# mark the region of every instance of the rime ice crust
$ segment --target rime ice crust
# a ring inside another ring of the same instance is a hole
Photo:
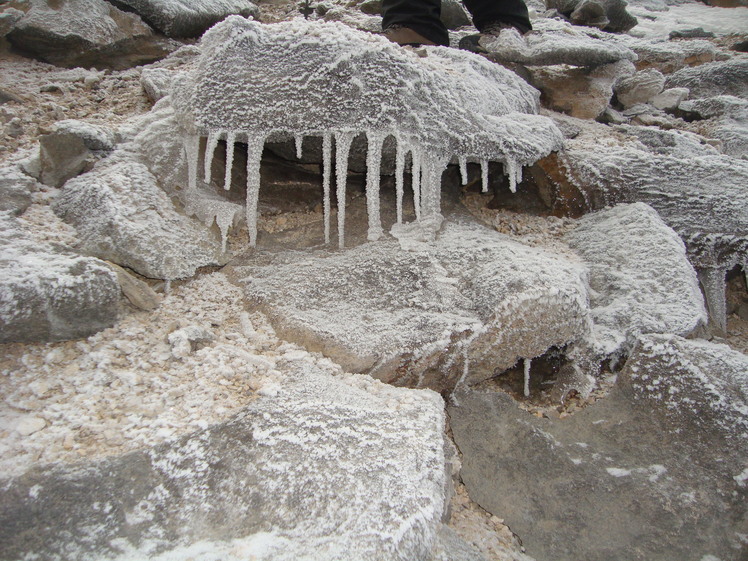
[[[365,131],[370,142],[366,168],[373,170],[366,190],[369,198],[370,240],[382,235],[378,218],[378,173],[383,139],[392,134],[398,141],[399,159],[410,153],[422,175],[420,197],[425,216],[439,213],[439,175],[454,155],[479,161],[502,161],[514,187],[521,176],[521,168],[561,147],[562,136],[550,119],[537,115],[539,93],[507,69],[472,54],[444,48],[430,48],[424,58],[381,37],[356,31],[336,23],[313,23],[298,21],[267,25],[232,16],[206,33],[202,42],[202,57],[196,70],[177,79],[172,89],[173,105],[186,132],[208,137],[205,167],[210,168],[212,148],[218,138],[249,143],[247,214],[251,244],[255,241],[256,198],[259,187],[258,161],[265,140],[275,133],[290,133],[298,137],[332,135],[336,145],[338,186],[344,195],[347,151],[352,135]],[[191,162],[191,189],[197,186],[197,140],[188,140],[185,147]],[[324,167],[326,178],[332,172],[330,165]]]
[[[642,333],[672,333],[685,336],[707,320],[706,313],[696,274],[687,258],[684,244],[675,232],[662,221],[654,209],[643,203],[635,203],[588,215],[581,219],[579,227],[565,236],[566,242],[584,258],[590,270],[590,303],[595,324],[595,340],[605,355],[610,355],[633,346],[636,336]]]

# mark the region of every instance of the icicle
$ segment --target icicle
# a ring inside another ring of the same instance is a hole
[[[468,182],[467,165],[467,157],[461,154],[458,158],[459,167],[461,178],[461,184],[465,186]]]
[[[353,132],[343,132],[336,134],[335,138],[336,150],[336,176],[337,190],[338,212],[338,234],[339,246],[342,250],[344,246],[344,234],[346,195],[346,187],[348,163],[348,158],[352,141],[354,137]]]
[[[164,285],[164,292],[165,294],[169,294],[171,291],[171,281],[170,279],[166,279]]]
[[[517,186],[522,180],[522,166],[517,164],[516,160],[507,157],[505,164],[505,171],[508,176],[509,180],[509,185],[511,193],[516,193]]]
[[[395,177],[396,181],[396,200],[397,222],[398,224],[402,224],[403,216],[403,204],[404,182],[404,176],[405,158],[406,150],[401,139],[398,137],[397,139]]]
[[[233,213],[222,212],[218,211],[215,216],[215,221],[220,230],[222,241],[222,252],[226,252],[227,245],[228,233],[233,224],[234,218]]]
[[[197,174],[199,155],[199,147],[200,137],[196,134],[189,134],[184,140],[184,146],[188,167],[188,192],[194,192],[197,188]]]
[[[713,322],[724,332],[726,332],[727,315],[726,298],[726,270],[722,268],[708,268],[699,270],[698,275],[700,281],[704,289],[709,314]]]
[[[226,163],[225,172],[224,189],[228,191],[231,187],[232,171],[234,155],[234,147],[236,140],[236,132],[228,132],[226,140]]]
[[[330,240],[330,190],[331,168],[332,142],[332,138],[329,132],[323,133],[323,202],[324,224],[324,235],[325,243],[328,244]]]
[[[204,183],[210,183],[211,177],[212,164],[214,153],[218,143],[220,132],[214,131],[210,131],[207,138],[206,147],[204,157]]]
[[[296,158],[300,160],[302,157],[303,152],[302,151],[303,139],[303,135],[301,134],[296,134],[294,137],[296,156]]]
[[[524,362],[524,396],[529,398],[530,394],[530,377],[531,359],[525,357]]]
[[[370,241],[376,241],[382,236],[383,230],[381,225],[380,208],[380,176],[382,153],[382,147],[384,138],[384,134],[368,132],[367,135],[368,146],[366,164],[366,192],[368,219],[369,222],[367,239]]]
[[[481,168],[482,186],[482,192],[487,194],[488,190],[488,161],[484,159],[480,163]]]
[[[411,167],[412,175],[412,185],[416,218],[419,222],[421,218],[421,195],[420,191],[421,171],[421,150],[420,146],[416,146],[411,149],[412,159]]]
[[[248,135],[247,160],[247,186],[246,215],[250,246],[256,246],[257,236],[258,203],[260,186],[260,167],[265,138],[265,135],[252,130]]]

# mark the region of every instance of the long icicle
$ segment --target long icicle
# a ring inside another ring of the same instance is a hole
[[[338,213],[338,232],[339,248],[343,249],[345,242],[344,235],[346,200],[346,187],[348,164],[348,159],[351,145],[354,135],[351,131],[337,133],[335,137],[336,155],[336,175],[337,191]]]
[[[380,208],[380,176],[382,153],[382,147],[384,139],[384,135],[380,133],[368,132],[367,137],[368,143],[366,165],[366,191],[368,222],[368,232],[367,239],[370,241],[377,241],[382,235],[383,231],[381,223]]]
[[[458,156],[458,161],[461,178],[461,184],[465,186],[468,182],[467,165],[467,157],[463,155]]]
[[[297,134],[294,136],[295,150],[296,159],[301,160],[303,152],[302,150],[303,142],[303,134]]]
[[[516,193],[517,186],[522,180],[522,166],[517,163],[515,159],[507,158],[505,166],[506,168],[506,173],[509,178],[509,185],[511,193]]]
[[[184,138],[184,147],[188,170],[188,193],[194,193],[197,188],[197,172],[199,156],[199,146],[200,138],[198,134],[191,134]]]
[[[211,179],[212,163],[220,135],[220,131],[215,131],[211,130],[208,134],[204,158],[204,182],[209,184]]]
[[[412,157],[411,167],[412,175],[412,184],[415,212],[417,221],[420,221],[421,217],[421,190],[420,186],[421,178],[421,147],[417,145],[413,146],[411,151]]]
[[[400,137],[396,137],[396,165],[395,169],[396,187],[396,201],[397,223],[402,225],[403,217],[403,206],[404,184],[404,176],[405,158],[406,152],[404,144]]]
[[[260,168],[263,149],[264,147],[265,135],[251,130],[248,134],[247,159],[247,183],[246,216],[250,246],[256,246],[257,240],[258,203],[260,186]]]
[[[232,173],[234,154],[234,150],[236,139],[236,132],[228,132],[226,140],[226,162],[224,184],[224,189],[228,191],[231,187]]]
[[[488,172],[489,164],[487,160],[484,159],[480,161],[481,170],[482,184],[482,192],[487,194],[488,190]]]
[[[528,358],[524,358],[524,396],[529,398],[530,394],[530,379],[531,359]]]
[[[323,134],[323,202],[324,224],[324,235],[325,243],[329,245],[330,239],[330,194],[331,172],[332,138],[330,131]]]

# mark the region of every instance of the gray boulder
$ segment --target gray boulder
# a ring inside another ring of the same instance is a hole
[[[654,97],[662,92],[665,82],[665,77],[662,73],[655,69],[647,69],[623,78],[616,82],[614,90],[618,100],[624,108],[628,108],[637,104],[650,102]]]
[[[185,559],[207,548],[215,559],[231,559],[237,554],[260,561],[382,559],[430,560],[437,544],[451,480],[445,465],[443,400],[432,392],[393,388],[367,377],[328,373],[287,359],[288,377],[226,422],[151,448],[94,462],[36,467],[20,477],[0,481],[0,544],[5,559],[37,556],[48,559],[74,558],[83,561],[127,558],[132,560]]]
[[[488,511],[500,517],[521,537],[528,554],[540,561],[605,561],[709,559],[739,559],[745,556],[746,511],[748,474],[744,463],[748,447],[748,419],[746,415],[748,358],[724,346],[665,335],[643,337],[609,396],[564,419],[539,418],[522,409],[505,393],[466,391],[456,395],[459,405],[447,408],[453,433],[463,461],[461,475],[472,498]]]
[[[3,253],[0,262],[0,342],[20,342],[57,341],[85,337],[113,325],[117,320],[120,289],[115,276],[105,263],[91,257],[83,257],[32,241],[8,212],[0,214],[0,247]]]
[[[0,11],[0,37],[4,37],[12,30],[16,23],[22,19],[24,15],[23,11],[10,7]]]
[[[199,267],[226,263],[227,257],[222,251],[219,236],[194,219],[189,218],[179,212],[164,192],[160,189],[154,176],[143,164],[112,156],[110,161],[103,162],[92,171],[67,182],[54,204],[54,210],[62,219],[75,227],[81,240],[81,247],[85,252],[132,269],[146,277],[168,279],[191,277]]]
[[[112,0],[112,3],[124,9],[134,11],[138,14],[150,25],[162,32],[169,37],[180,38],[197,37],[201,35],[209,28],[218,22],[233,14],[256,18],[260,14],[257,6],[249,0]]]
[[[408,226],[393,229],[401,243],[389,240],[360,246],[341,253],[300,254],[292,251],[258,254],[249,265],[237,267],[230,274],[245,286],[247,298],[258,305],[268,316],[276,331],[283,337],[325,354],[350,371],[366,373],[390,383],[450,392],[459,382],[476,383],[512,366],[520,359],[542,355],[548,348],[579,340],[588,335],[588,313],[584,269],[569,261],[536,248],[525,246],[462,217],[450,216],[435,241],[427,244],[408,238]]]
[[[623,0],[545,0],[546,9],[554,9],[570,19],[573,24],[595,27],[611,32],[625,32],[632,28],[638,23],[637,19],[626,11],[627,2]]]
[[[590,303],[594,325],[594,339],[601,355],[608,356],[623,352],[627,354],[641,333],[671,333],[686,336],[707,322],[706,312],[696,273],[687,258],[683,242],[673,230],[666,225],[652,208],[643,203],[633,203],[587,215],[580,220],[577,228],[565,236],[565,241],[582,256],[589,269]]]
[[[39,185],[37,181],[22,172],[17,166],[7,165],[0,168],[0,212],[4,212],[9,211],[13,214],[17,215],[23,213],[31,203],[31,194],[38,189]]]
[[[6,37],[12,45],[44,61],[61,66],[73,67],[77,66],[120,69],[127,68],[162,58],[177,47],[175,43],[155,36],[152,30],[135,14],[123,12],[103,0],[67,0],[63,3],[46,0],[29,0],[29,6],[23,18],[18,21]]]
[[[667,77],[666,88],[677,87],[685,87],[689,89],[692,98],[704,98],[727,95],[748,99],[748,89],[746,85],[748,81],[748,59],[744,57],[735,57],[729,60],[710,63],[688,68],[684,68]]]

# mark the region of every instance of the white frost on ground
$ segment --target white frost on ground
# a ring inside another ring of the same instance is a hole
[[[627,10],[636,17],[640,23],[628,32],[633,36],[651,39],[668,39],[670,32],[676,30],[683,31],[700,27],[706,31],[720,35],[739,34],[744,34],[748,28],[748,8],[744,7],[724,8],[710,6],[698,1],[667,7],[663,10],[654,11],[638,5],[628,5]]]

